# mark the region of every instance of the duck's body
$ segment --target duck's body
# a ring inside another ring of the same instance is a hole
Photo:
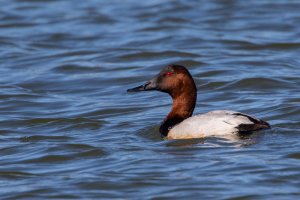
[[[166,139],[180,139],[197,138],[214,136],[217,137],[230,136],[238,134],[243,134],[269,127],[267,123],[263,121],[242,113],[226,110],[217,110],[202,114],[196,115],[188,118],[173,127],[169,132]]]
[[[162,69],[162,71],[156,76],[145,84],[141,86],[128,90],[129,91],[139,91],[156,90],[167,93],[172,97],[173,101],[172,109],[163,122],[160,127],[160,131],[163,136],[168,139],[180,139],[199,138],[213,136],[230,136],[238,134],[244,134],[263,129],[270,128],[270,126],[267,122],[239,112],[223,110],[214,111],[199,115],[192,116],[193,111],[196,103],[197,91],[193,78],[185,67],[178,65],[169,65]]]

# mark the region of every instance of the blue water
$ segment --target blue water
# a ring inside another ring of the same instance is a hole
[[[241,1],[186,1],[182,0],[170,1],[149,0],[145,2],[136,0],[124,1],[117,0],[105,1],[90,0],[86,1],[72,0],[0,0],[0,181],[0,199],[217,199],[298,199],[300,195],[300,106],[299,71],[300,35],[300,2],[263,0]],[[219,109],[230,109],[254,115],[267,121],[272,125],[272,129],[255,133],[235,141],[218,138],[212,138],[178,141],[166,141],[161,138],[158,129],[161,122],[170,109],[172,101],[166,94],[154,92],[127,94],[126,89],[143,83],[159,72],[161,68],[170,63],[182,64],[189,69],[195,80],[198,90],[196,114]]]

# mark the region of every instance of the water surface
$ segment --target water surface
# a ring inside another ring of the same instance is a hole
[[[183,1],[142,1],[52,0],[1,0],[0,5],[0,100],[0,193],[2,199],[111,199],[180,199],[184,198],[203,199],[295,199],[300,198],[300,106],[299,71],[300,35],[300,1]],[[170,108],[171,100],[167,95],[156,92],[126,94],[126,89],[141,84],[157,73],[161,68],[170,63],[186,65],[194,77],[198,88],[198,94],[196,114],[218,109],[230,109],[252,114],[269,122],[274,128],[232,141],[219,138],[211,138],[183,141],[166,141],[161,138],[157,128]]]

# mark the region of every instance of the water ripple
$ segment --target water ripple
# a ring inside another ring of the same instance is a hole
[[[29,0],[0,1],[0,101],[0,178],[0,194],[3,199],[76,199],[97,199],[101,198],[136,199],[142,195],[149,199],[299,199],[299,128],[300,124],[299,93],[299,42],[300,3],[296,1],[220,1],[216,0],[199,2],[194,0],[162,1],[155,0],[126,2],[118,0],[105,1]],[[195,79],[198,90],[197,108],[194,113],[202,113],[217,109],[232,109],[260,117],[272,124],[272,129],[245,136],[237,137],[233,140],[213,138],[173,141],[162,140],[158,130],[160,123],[171,108],[171,100],[166,94],[155,92],[126,94],[127,89],[143,83],[156,74],[164,66],[171,63],[186,65]]]

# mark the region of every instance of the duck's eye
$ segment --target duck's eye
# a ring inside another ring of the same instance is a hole
[[[170,72],[166,72],[165,74],[166,76],[170,76],[174,73]]]

